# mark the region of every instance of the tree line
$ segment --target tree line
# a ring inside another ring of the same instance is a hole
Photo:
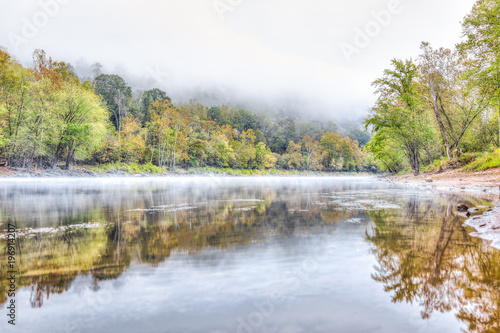
[[[488,151],[499,145],[499,122],[500,70],[500,45],[498,41],[500,30],[499,16],[500,2],[492,0],[479,0],[463,21],[463,40],[453,49],[441,48],[435,49],[429,43],[423,42],[420,47],[421,51],[417,59],[393,59],[390,68],[385,70],[382,76],[372,83],[378,98],[365,122],[367,127],[372,129],[374,135],[365,149],[373,154],[382,169],[392,172],[398,172],[407,168],[411,169],[414,175],[419,175],[422,166],[431,165],[437,161],[456,161],[463,154],[463,159],[474,158],[475,153]]]
[[[69,63],[54,61],[41,50],[36,50],[33,55],[33,68],[25,68],[17,62],[5,51],[0,49],[0,156],[7,165],[29,169],[68,168],[74,163],[100,165],[118,162],[127,163],[149,164],[170,169],[205,166],[241,169],[270,169],[344,171],[358,171],[367,167],[361,150],[370,138],[368,132],[356,128],[341,136],[338,126],[332,122],[305,121],[282,114],[267,114],[224,105],[208,107],[193,100],[175,105],[163,90],[157,89],[135,92],[120,75],[100,73],[99,66],[93,79],[81,81]]]

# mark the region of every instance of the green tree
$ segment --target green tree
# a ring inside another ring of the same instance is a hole
[[[149,115],[149,109],[153,103],[159,100],[167,100],[171,102],[171,98],[167,96],[165,92],[157,88],[149,90],[142,92],[140,99],[140,112],[139,119],[141,119],[143,125],[150,120]]]
[[[381,127],[371,139],[365,147],[365,150],[373,154],[377,162],[378,167],[382,170],[392,173],[397,173],[404,169],[405,163],[405,156],[403,150],[401,150],[399,144],[393,140],[391,130],[387,128]]]
[[[129,114],[132,95],[131,87],[128,86],[124,79],[117,75],[101,74],[95,78],[93,82],[95,92],[100,96],[106,104],[111,114],[111,120],[120,134],[121,130],[121,121]]]
[[[224,133],[220,132],[211,137],[207,147],[208,163],[211,165],[222,167],[228,167],[234,162],[235,158],[233,150],[229,144],[229,139]]]
[[[469,59],[467,71],[468,79],[472,85],[478,88],[480,94],[486,96],[499,113],[500,111],[500,45],[498,41],[500,33],[500,3],[495,0],[478,0],[470,12],[465,18],[462,24],[464,41],[458,45],[459,51]],[[500,132],[500,125],[498,129]]]
[[[168,165],[174,169],[178,163],[187,162],[189,159],[188,153],[189,149],[189,140],[187,136],[189,132],[189,125],[193,122],[188,110],[180,109],[172,105],[170,101],[166,99],[164,100],[158,100],[153,103],[149,111],[151,120],[148,125],[151,139],[153,146],[153,155],[154,153],[156,144],[157,154],[157,161],[159,166]]]
[[[430,108],[433,112],[445,150],[446,156],[451,160],[453,151],[458,148],[460,142],[474,121],[483,113],[489,104],[485,96],[463,79],[463,74],[466,67],[466,60],[458,54],[448,49],[441,48],[437,50],[433,50],[428,43],[422,43],[421,48],[420,65],[422,97],[428,102]]]
[[[343,168],[342,145],[343,140],[340,134],[326,132],[321,139],[321,149],[323,160],[323,164],[327,169],[332,170],[337,170]]]
[[[254,131],[252,129],[248,129],[239,135],[238,140],[232,141],[232,148],[236,155],[237,167],[240,168],[247,168],[253,163],[251,163],[256,157],[256,149],[254,144],[256,139]]]
[[[31,108],[30,87],[34,79],[32,72],[24,68],[12,59],[8,53],[0,49],[0,125],[0,153],[3,152],[7,157],[7,164],[12,165],[16,164],[16,159],[22,155],[26,142],[20,139],[27,116],[30,112]]]
[[[277,159],[276,158],[269,148],[267,148],[264,142],[259,142],[255,147],[255,157],[254,166],[255,168],[266,169],[273,168],[275,165]]]
[[[124,161],[129,162],[133,162],[135,163],[143,159],[146,144],[143,135],[143,131],[139,122],[133,115],[130,115],[124,119],[123,118],[122,133],[120,140],[120,146],[122,154]]]
[[[379,132],[384,135],[393,140],[404,153],[407,158],[414,175],[418,175],[420,171],[420,150],[423,149],[427,152],[430,162],[432,162],[429,145],[432,140],[433,134],[429,124],[429,117],[422,106],[421,99],[417,92],[418,67],[410,60],[403,61],[399,60],[392,60],[393,68],[385,70],[382,78],[376,80],[373,84],[376,88],[378,98],[371,114],[366,121],[367,126],[372,125],[375,133]]]
[[[370,133],[366,130],[362,130],[358,128],[354,128],[346,135],[350,138],[354,140],[358,141],[360,148],[363,148],[370,141],[371,137]]]
[[[287,167],[290,169],[300,169],[302,165],[301,166],[302,157],[301,150],[301,146],[298,144],[296,144],[292,141],[290,141],[287,148],[285,156],[285,158],[287,162]]]
[[[300,144],[305,154],[306,160],[306,170],[320,170],[324,167],[321,164],[321,147],[320,142],[309,136],[305,136],[301,139]]]
[[[94,152],[100,148],[105,138],[108,129],[109,113],[105,108],[102,108],[99,98],[91,91],[86,90],[79,85],[72,83],[64,83],[64,89],[57,93],[57,105],[52,115],[51,124],[53,128],[49,136],[54,140],[52,145],[53,169],[57,166],[60,157],[64,152],[66,156],[66,168],[70,168],[70,163],[73,158],[80,160],[84,160],[90,157]]]

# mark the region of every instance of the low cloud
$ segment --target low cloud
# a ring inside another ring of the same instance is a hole
[[[425,40],[436,46],[452,47],[460,38],[460,21],[470,10],[475,1],[469,0],[418,1],[398,0],[398,11],[391,14],[389,21],[379,21],[379,29],[373,27],[377,20],[376,14],[392,8],[395,0],[330,1],[326,0],[276,0],[272,2],[261,0],[170,0],[166,1],[148,0],[138,2],[111,0],[104,1],[90,0],[26,0],[17,2],[5,1],[0,4],[0,44],[24,64],[30,64],[33,49],[42,48],[55,59],[72,63],[82,75],[89,75],[90,64],[100,61],[105,72],[122,74],[135,89],[162,87],[176,102],[196,98],[207,103],[225,103],[279,111],[294,111],[307,118],[339,119],[363,116],[374,100],[370,84],[394,58],[416,57],[420,41]],[[366,31],[367,27],[371,29],[369,41],[361,46],[355,44],[360,31]],[[341,45],[353,45],[358,50],[348,59]]]

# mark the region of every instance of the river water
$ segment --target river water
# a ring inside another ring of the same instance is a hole
[[[479,214],[492,205],[490,201],[465,193],[448,193],[391,185],[371,177],[171,177],[163,178],[28,179],[0,180],[0,240],[7,249],[7,226],[16,226],[16,295],[9,298],[9,258],[6,250],[0,258],[0,332],[188,332],[219,333],[282,332],[286,333],[315,332],[500,332],[500,252],[468,234],[474,230],[463,226],[465,218],[456,213],[457,203],[480,207]],[[8,305],[15,301],[15,326],[8,324]]]

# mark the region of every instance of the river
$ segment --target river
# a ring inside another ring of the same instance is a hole
[[[0,332],[188,332],[218,333],[283,332],[287,333],[314,332],[500,332],[500,252],[479,239],[469,236],[473,229],[463,226],[465,218],[456,213],[457,203],[480,207],[479,214],[491,206],[491,202],[471,194],[433,191],[385,183],[374,177],[207,177],[120,178],[2,179],[0,184],[0,240],[7,250],[8,225],[16,227],[15,276],[15,297],[8,297],[10,282],[8,251],[0,259]],[[15,327],[8,323],[8,305],[15,301]]]

